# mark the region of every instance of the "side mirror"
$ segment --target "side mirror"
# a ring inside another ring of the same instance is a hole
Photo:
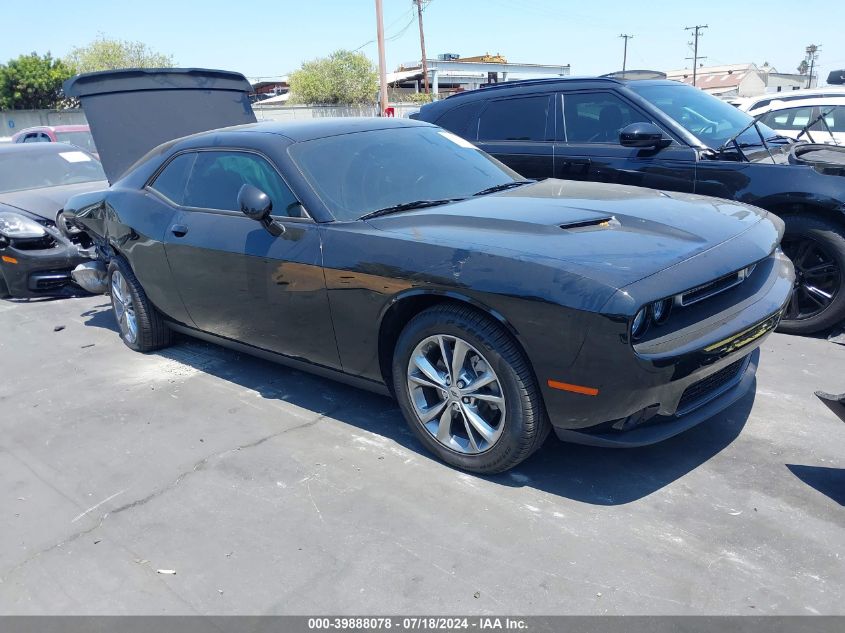
[[[237,199],[238,205],[242,213],[251,219],[260,222],[271,235],[278,236],[284,233],[284,227],[275,222],[271,217],[272,207],[272,201],[268,195],[256,187],[245,183],[239,190]]]
[[[261,221],[268,217],[272,210],[272,201],[267,194],[256,187],[245,183],[239,190],[237,200],[240,210],[249,218],[257,221]]]
[[[662,130],[654,124],[646,122],[637,122],[627,126],[620,131],[619,141],[622,146],[626,147],[646,149],[660,149],[672,143],[670,139],[664,139]]]

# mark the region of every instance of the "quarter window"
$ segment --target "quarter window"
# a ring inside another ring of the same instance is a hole
[[[566,140],[570,143],[611,143],[618,144],[620,130],[630,124],[637,122],[649,122],[649,118],[641,114],[621,99],[611,93],[574,93],[564,95],[563,104]]]
[[[186,186],[196,155],[195,153],[189,153],[180,155],[173,159],[164,169],[155,180],[150,187],[178,205],[182,205],[184,201],[184,197]]]
[[[548,140],[547,131],[547,121],[551,99],[549,95],[539,95],[530,97],[492,101],[481,114],[478,130],[478,141],[543,141]]]
[[[259,156],[245,152],[230,152],[204,151],[196,153],[196,158],[184,192],[183,205],[190,207],[234,211],[238,211],[237,196],[243,184],[253,185],[268,195],[273,203],[273,214],[299,217],[302,209],[295,197],[273,167],[264,159]]]

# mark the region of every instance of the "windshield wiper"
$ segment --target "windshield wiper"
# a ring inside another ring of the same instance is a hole
[[[774,164],[776,161],[759,126],[759,120],[755,116],[748,124],[727,140],[716,150],[720,155],[732,144],[745,160],[750,162],[742,148],[756,145],[756,143],[738,143],[737,140],[740,136],[753,127],[757,133],[762,145],[766,150]]]
[[[536,182],[536,180],[530,179],[521,180],[513,181],[489,187],[475,193],[473,196],[481,196],[502,191],[524,185]]]
[[[416,200],[387,207],[369,212],[359,217],[359,220],[365,220],[394,213],[410,210],[436,206],[464,200],[466,198],[450,198],[452,199],[428,200]]]

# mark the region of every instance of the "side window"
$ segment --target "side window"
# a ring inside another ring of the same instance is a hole
[[[272,166],[264,159],[257,155],[245,152],[204,151],[197,153],[192,172],[187,184],[183,205],[190,207],[238,211],[237,196],[243,184],[253,185],[268,195],[273,203],[273,215],[288,215],[296,217],[301,216],[301,207],[290,190]]]
[[[760,121],[771,128],[777,130],[789,130],[796,131],[800,130],[809,123],[813,115],[813,108],[808,106],[804,107],[791,108],[768,113],[760,117]]]
[[[30,133],[25,136],[25,137],[23,141],[25,143],[31,143],[38,142],[40,141],[39,136],[41,136],[37,133]]]
[[[539,95],[537,96],[499,100],[490,102],[481,114],[478,127],[478,141],[546,141],[551,137],[547,133],[547,123],[551,100],[551,95]]]
[[[620,98],[610,93],[572,93],[563,95],[563,105],[566,140],[570,143],[611,143],[618,144],[620,130],[630,124],[637,122],[650,122],[649,118],[639,112]]]
[[[52,139],[46,133],[42,133],[40,136],[40,142],[52,142]]]
[[[483,102],[479,100],[473,103],[466,104],[450,109],[436,120],[435,124],[465,138],[475,139],[475,130],[470,131],[470,124],[475,118]]]
[[[196,157],[195,153],[180,154],[167,165],[150,186],[153,189],[176,204],[181,206],[184,202],[184,196],[188,179]]]

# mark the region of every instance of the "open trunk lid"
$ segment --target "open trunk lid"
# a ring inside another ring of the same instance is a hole
[[[110,182],[114,182],[136,161],[156,146],[176,138],[224,127],[257,122],[248,97],[253,88],[242,74],[228,71],[201,69],[129,69],[87,73],[73,77],[63,85],[66,96],[79,98],[87,119],[105,172]]]

